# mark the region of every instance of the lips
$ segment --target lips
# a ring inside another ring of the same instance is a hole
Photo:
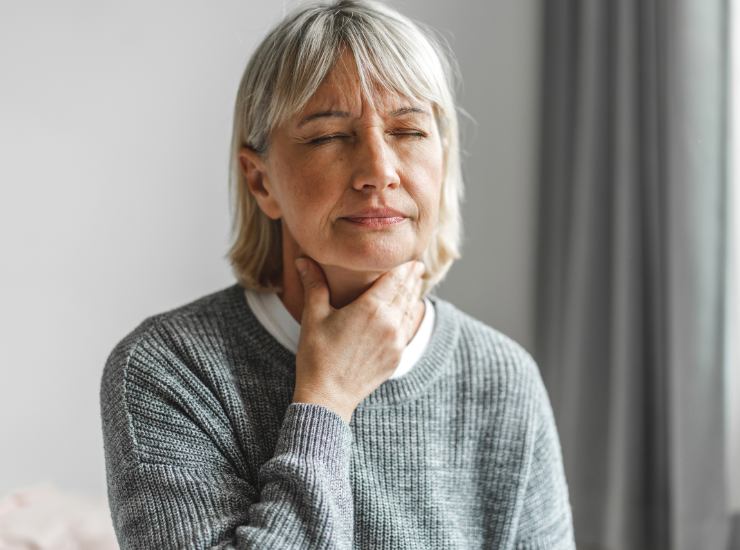
[[[342,219],[348,222],[360,226],[375,228],[384,227],[399,224],[407,219],[403,217],[349,217]]]
[[[406,214],[398,210],[388,207],[368,207],[370,208],[365,208],[352,213],[343,217],[345,218],[354,220],[364,218],[404,218],[408,217]]]

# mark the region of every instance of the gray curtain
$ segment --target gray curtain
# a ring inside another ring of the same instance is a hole
[[[729,543],[730,512],[726,504],[724,369],[724,273],[727,232],[726,207],[728,0],[544,0],[543,31],[536,347],[534,351],[551,396],[561,439],[579,550],[725,550]]]

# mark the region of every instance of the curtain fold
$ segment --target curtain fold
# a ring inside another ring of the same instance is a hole
[[[728,0],[564,0],[543,2],[542,80],[535,355],[549,390],[561,438],[579,549],[727,550],[730,523],[725,494],[724,310],[724,279],[727,243],[727,134]]]

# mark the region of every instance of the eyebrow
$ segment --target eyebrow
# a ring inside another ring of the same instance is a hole
[[[320,118],[336,117],[341,118],[347,118],[351,116],[350,112],[331,110],[326,110],[310,114],[303,118],[298,124],[299,128],[311,121]],[[392,117],[399,117],[408,114],[415,113],[429,115],[428,110],[413,106],[407,106],[388,113]]]

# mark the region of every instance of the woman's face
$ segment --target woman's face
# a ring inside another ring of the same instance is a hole
[[[410,101],[398,96],[379,92],[371,98],[363,98],[353,59],[345,53],[303,110],[273,131],[267,156],[259,157],[247,149],[242,155],[242,165],[252,163],[252,175],[246,178],[263,211],[272,219],[282,218],[285,238],[292,239],[295,255],[306,254],[321,264],[361,271],[386,271],[410,259],[421,258],[437,225],[443,170],[443,149],[431,106],[428,102]],[[403,214],[403,219],[395,223],[363,224],[350,221],[347,217],[368,215],[359,213],[363,208],[393,208]]]

